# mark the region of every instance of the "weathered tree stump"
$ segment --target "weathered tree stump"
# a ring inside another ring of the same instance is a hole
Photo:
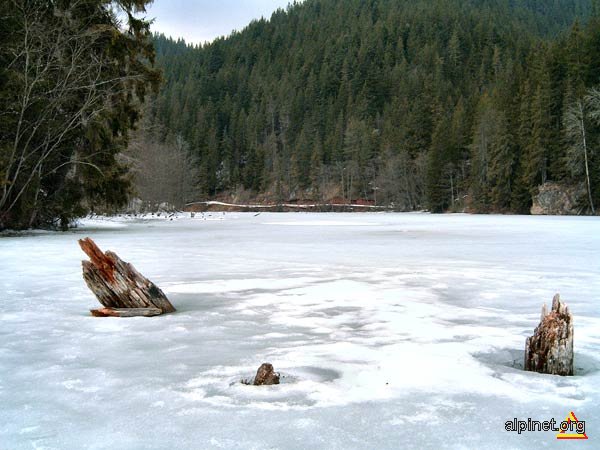
[[[108,251],[104,254],[91,238],[79,239],[79,245],[89,257],[91,261],[82,261],[83,273],[83,278],[90,289],[105,308],[91,311],[94,316],[113,316],[117,317],[150,316],[166,313],[175,312],[174,308],[165,295],[156,285],[136,271],[132,264],[122,261],[115,253]]]
[[[524,369],[528,371],[565,376],[573,375],[573,319],[566,304],[561,302],[560,295],[556,294],[553,300],[552,310],[548,313],[545,303],[542,308],[541,320],[533,335],[527,338],[525,352]]]
[[[256,376],[254,380],[254,386],[271,385],[275,385],[279,384],[280,375],[274,371],[272,364],[268,363],[263,363],[259,368],[257,372]]]

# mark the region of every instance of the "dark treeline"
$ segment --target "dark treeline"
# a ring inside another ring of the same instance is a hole
[[[147,120],[161,130],[158,139],[182,139],[196,161],[202,195],[209,196],[243,190],[277,201],[296,199],[326,200],[337,196],[346,199],[369,198],[406,210],[425,208],[436,211],[469,209],[476,211],[527,212],[540,184],[550,181],[586,188],[581,207],[591,211],[600,200],[600,94],[593,89],[600,85],[600,20],[594,0],[309,0],[275,12],[270,20],[255,21],[242,31],[196,48],[158,35],[155,39],[157,58],[165,77],[163,88],[148,107]]]
[[[152,88],[158,88],[160,73],[151,67],[154,53],[148,22],[137,17],[144,13],[149,0],[59,0],[1,0],[0,5],[0,230],[60,225],[65,229],[71,220],[98,206],[120,207],[126,202],[130,187],[127,164],[121,160],[121,154],[128,146],[128,133],[137,124],[145,94]]]

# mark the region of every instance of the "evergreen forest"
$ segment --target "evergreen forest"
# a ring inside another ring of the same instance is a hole
[[[198,186],[186,200],[242,196],[277,202],[309,200],[322,203],[338,197],[348,202],[364,199],[401,210],[457,211],[527,213],[540,185],[551,182],[579,188],[581,212],[592,212],[600,200],[600,21],[597,2],[589,0],[307,0],[276,11],[269,20],[256,20],[243,30],[204,45],[193,46],[158,35],[154,38],[157,62],[165,77],[160,91],[146,106],[145,141],[184,145]]]
[[[600,6],[598,0],[311,0],[294,2],[232,34],[198,46],[151,33],[151,19],[145,11],[151,0],[60,0],[8,0],[0,4],[0,230],[58,226],[66,228],[72,219],[90,212],[119,211],[131,198],[183,208],[189,202],[212,199],[272,203],[366,203],[400,211],[529,213],[540,189],[549,186],[574,194],[576,214],[594,214],[600,202]]]

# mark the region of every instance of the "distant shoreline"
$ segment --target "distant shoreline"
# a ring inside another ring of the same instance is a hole
[[[314,212],[361,212],[384,211],[395,211],[393,207],[387,206],[377,206],[368,204],[354,203],[342,204],[344,203],[291,203],[269,204],[242,204],[217,201],[200,201],[186,204],[185,211],[190,212],[261,212],[265,211],[278,212],[297,212],[301,211]]]

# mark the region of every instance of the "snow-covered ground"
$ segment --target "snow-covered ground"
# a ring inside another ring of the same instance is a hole
[[[563,420],[572,411],[586,423],[587,441],[567,443],[576,448],[600,448],[600,221],[596,218],[395,214],[215,213],[143,219],[121,218],[84,220],[78,229],[65,233],[36,233],[0,237],[0,449],[45,449],[362,448],[564,448],[553,432],[505,432],[506,420]],[[90,317],[88,310],[98,305],[81,278],[79,237],[90,236],[104,249],[114,250],[163,289],[179,311],[165,317],[124,319]],[[521,371],[525,339],[538,323],[542,302],[549,302],[559,291],[575,316],[576,377],[565,378]],[[238,383],[241,378],[251,378],[261,362],[271,362],[283,377],[280,386],[254,388]]]

